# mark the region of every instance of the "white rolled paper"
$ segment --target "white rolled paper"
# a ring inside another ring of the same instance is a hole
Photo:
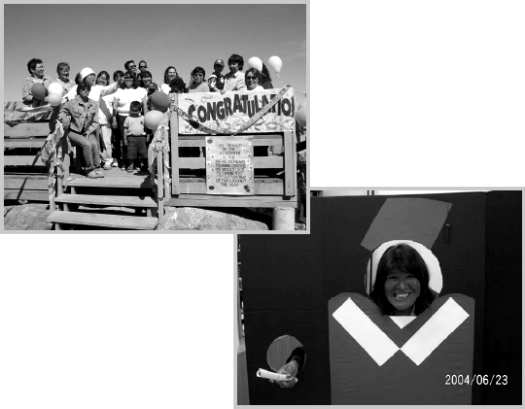
[[[290,380],[290,376],[286,374],[282,374],[274,372],[269,371],[261,368],[259,368],[256,373],[256,377],[277,381],[283,381]]]

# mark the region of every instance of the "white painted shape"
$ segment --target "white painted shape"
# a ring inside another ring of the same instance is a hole
[[[390,316],[391,320],[400,328],[402,329],[416,318],[416,316]]]
[[[355,303],[349,297],[332,315],[337,322],[342,326],[380,367],[400,349]]]
[[[453,298],[449,298],[440,308],[400,349],[418,366],[451,334],[470,316]]]

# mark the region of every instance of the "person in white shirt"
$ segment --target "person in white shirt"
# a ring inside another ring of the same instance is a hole
[[[105,169],[109,169],[114,162],[112,152],[112,129],[113,107],[112,102],[114,94],[109,94],[105,96],[101,96],[98,101],[99,107],[98,114],[101,137],[104,144],[104,150],[102,150],[101,155],[104,162],[103,167]],[[100,71],[97,76],[96,83],[93,87],[99,86],[100,87],[106,87],[110,81],[110,74],[106,71]]]
[[[244,61],[242,56],[236,54],[232,54],[228,60],[228,64],[230,71],[229,73],[225,75],[225,81],[224,85],[223,92],[230,91],[240,91],[246,89],[244,78],[244,74],[242,71],[244,65]]]
[[[124,87],[117,90],[113,97],[113,108],[117,115],[118,134],[116,138],[114,138],[115,142],[114,147],[116,152],[115,153],[120,167],[124,169],[126,168],[126,155],[124,143],[124,121],[129,115],[131,102],[136,101],[142,103],[147,94],[147,90],[141,87],[134,88],[134,80],[133,76],[126,72],[123,78],[124,82]]]

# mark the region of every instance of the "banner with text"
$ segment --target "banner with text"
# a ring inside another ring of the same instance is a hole
[[[254,92],[246,91],[219,93],[192,93],[179,95],[179,108],[197,123],[217,131],[220,134],[229,134],[234,133],[243,128],[251,119],[255,115],[279,93],[278,88]],[[295,102],[293,88],[290,88],[275,106],[274,106],[254,124],[244,132],[248,133],[282,132],[295,130]],[[179,134],[199,134],[203,133],[183,117],[179,116]]]

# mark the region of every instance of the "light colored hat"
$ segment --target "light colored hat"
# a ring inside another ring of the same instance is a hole
[[[391,240],[383,243],[374,250],[367,265],[367,280],[366,291],[369,296],[372,288],[374,287],[377,274],[378,265],[383,255],[390,247],[402,244],[408,245],[418,252],[425,263],[429,274],[429,288],[433,291],[438,294],[441,292],[443,285],[443,280],[441,268],[438,260],[431,250],[430,250],[422,244],[411,240]]]
[[[96,74],[94,70],[89,67],[84,67],[80,72],[80,80],[83,80],[88,76],[92,74]]]

